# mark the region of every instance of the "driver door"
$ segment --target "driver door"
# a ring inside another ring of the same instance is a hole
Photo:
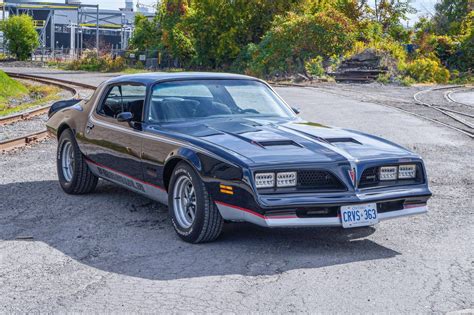
[[[146,87],[143,85],[131,84],[114,84],[105,89],[104,94],[91,114],[84,135],[85,139],[88,144],[88,158],[98,166],[135,179],[143,180],[141,164],[142,136],[140,138],[143,107],[146,94]],[[116,117],[119,113],[131,111],[134,115],[133,121],[134,128],[130,122],[119,122]]]

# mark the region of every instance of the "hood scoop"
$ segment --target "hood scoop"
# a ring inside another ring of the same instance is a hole
[[[292,146],[301,147],[303,146],[299,144],[292,140],[263,140],[258,141],[252,141],[251,143],[259,146],[265,148],[265,147],[282,146]]]
[[[352,138],[340,137],[342,138],[325,138],[324,140],[332,144],[339,143],[352,143],[360,145],[363,145],[360,142]]]

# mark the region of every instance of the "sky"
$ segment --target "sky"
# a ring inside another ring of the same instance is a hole
[[[411,26],[416,21],[419,16],[428,15],[433,13],[435,3],[439,0],[412,0],[411,3],[419,12],[410,16],[409,25]],[[124,7],[125,0],[100,0],[102,1],[94,0],[82,0],[82,3],[87,4],[100,4],[101,7],[105,9],[117,9],[120,7]],[[138,0],[141,3],[147,5],[152,5],[156,3],[156,0]],[[369,3],[373,4],[375,0],[369,0]],[[136,6],[137,0],[134,0],[134,3]]]

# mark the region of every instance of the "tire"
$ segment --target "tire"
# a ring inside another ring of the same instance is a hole
[[[83,155],[78,146],[72,131],[71,129],[63,131],[58,141],[57,154],[57,172],[60,185],[66,193],[75,195],[78,194],[85,194],[93,192],[95,189],[99,178],[93,174],[86,163]],[[72,160],[71,164],[67,162]]]
[[[209,195],[199,175],[186,163],[180,162],[173,171],[170,182],[168,195],[169,213],[173,226],[177,234],[185,241],[191,243],[200,243],[214,241],[221,233],[224,221],[219,212],[214,202]],[[192,198],[192,193],[189,194],[190,198],[185,197],[185,191],[191,186],[194,190],[194,198]],[[190,209],[183,205],[186,204],[186,199],[191,210],[189,213],[194,209],[194,218],[185,211]]]

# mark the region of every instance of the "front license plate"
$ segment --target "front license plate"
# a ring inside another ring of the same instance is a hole
[[[369,204],[364,204],[345,206],[341,206],[341,218],[342,224],[344,228],[351,228],[363,226],[368,226],[376,224],[379,222],[376,203],[371,203]]]

